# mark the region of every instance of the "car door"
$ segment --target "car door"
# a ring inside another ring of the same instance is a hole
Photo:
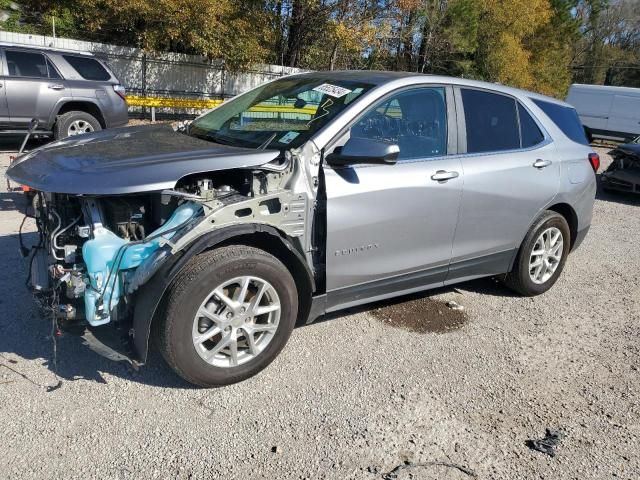
[[[9,113],[12,124],[26,128],[32,118],[37,118],[41,125],[47,126],[54,108],[58,102],[65,94],[65,85],[59,74],[44,55],[38,52],[20,50],[6,49],[5,54],[8,72],[5,78],[5,89]]]
[[[461,150],[465,153],[461,158],[464,175],[464,186],[447,283],[483,276],[507,272],[528,229],[539,213],[558,193],[560,178],[560,166],[555,157],[555,147],[541,125],[524,105],[513,97],[490,91],[472,88],[459,88],[456,95],[460,131],[465,134],[461,141]]]
[[[8,107],[6,97],[5,79],[6,73],[6,66],[4,60],[4,51],[0,48],[0,127],[8,127],[10,123],[9,118]]]
[[[327,242],[326,261],[327,311],[335,310],[374,299],[379,299],[443,284],[449,263],[462,186],[461,164],[459,159],[447,154],[455,151],[456,136],[451,88],[435,86],[412,88],[390,94],[370,108],[351,125],[335,145],[340,146],[350,139],[366,139],[372,142],[384,142],[398,145],[400,151],[397,163],[392,165],[353,165],[349,167],[324,167],[327,203]]]

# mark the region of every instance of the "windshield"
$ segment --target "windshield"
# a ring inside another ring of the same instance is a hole
[[[371,89],[374,85],[361,82],[340,80],[328,81],[326,77],[305,76],[301,77],[291,77],[280,79],[248,92],[224,103],[212,111],[193,121],[189,128],[189,134],[196,137],[228,145],[253,148],[276,148],[281,149],[297,147],[303,144],[317,131],[327,124],[356,99]]]

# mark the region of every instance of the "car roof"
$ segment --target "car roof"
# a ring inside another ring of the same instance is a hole
[[[633,87],[619,86],[604,85],[582,84],[576,84],[571,84],[570,90],[590,90],[596,92],[623,93],[638,95],[640,94],[640,88]]]
[[[94,55],[90,52],[69,49],[65,49],[47,46],[24,44],[9,42],[0,42],[0,48],[6,47],[19,49],[32,50],[39,50],[46,51],[52,53],[65,54],[69,54],[85,56],[89,56],[93,57]]]
[[[487,89],[519,97],[528,97],[532,99],[545,101],[571,108],[575,108],[564,101],[534,92],[507,86],[501,84],[456,77],[416,73],[412,72],[347,70],[348,71],[317,71],[293,75],[299,77],[311,77],[330,80],[358,81],[379,86],[393,82],[403,83],[403,79],[407,84],[418,83],[445,84]]]

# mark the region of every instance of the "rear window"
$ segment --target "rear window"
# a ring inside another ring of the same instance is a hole
[[[515,99],[506,96],[483,91],[468,89],[461,89],[466,126],[467,138],[467,153],[476,153],[512,150],[520,148],[520,136]]]
[[[102,81],[110,80],[111,76],[107,70],[96,60],[92,58],[67,55],[63,55],[63,57],[78,73],[83,78],[87,80]]]
[[[536,99],[532,99],[535,104],[545,112],[545,113],[566,136],[575,142],[585,145],[589,144],[585,134],[584,128],[580,121],[577,113],[574,108],[564,106]]]

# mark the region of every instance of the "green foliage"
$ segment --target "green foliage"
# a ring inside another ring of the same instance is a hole
[[[562,97],[572,81],[639,84],[640,73],[640,14],[636,0],[237,0],[19,0],[20,10],[12,9],[12,0],[0,0],[0,9],[11,13],[0,27],[7,30],[51,35],[55,18],[56,35],[138,47],[154,51],[171,51],[204,55],[212,59],[222,59],[230,69],[241,70],[257,63],[274,63],[313,69],[392,69],[460,76],[495,81]]]

